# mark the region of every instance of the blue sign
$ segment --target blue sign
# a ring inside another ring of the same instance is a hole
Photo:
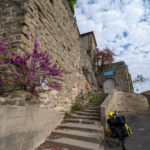
[[[109,76],[114,75],[114,72],[112,71],[108,71],[110,72],[104,72],[104,76]]]

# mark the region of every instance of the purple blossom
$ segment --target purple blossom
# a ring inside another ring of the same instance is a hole
[[[70,72],[68,72],[62,68],[57,64],[52,64],[50,60],[52,59],[47,51],[41,52],[38,51],[38,49],[39,45],[37,40],[36,39],[34,46],[33,52],[31,53],[27,52],[26,50],[22,50],[22,51],[24,54],[24,56],[22,56],[14,50],[13,51],[9,49],[10,43],[11,42],[6,42],[6,44],[3,43],[5,42],[0,41],[0,64],[9,63],[10,63],[16,66],[18,71],[15,71],[14,74],[14,78],[15,78],[21,82],[24,86],[28,86],[32,87],[35,95],[39,95],[40,90],[37,90],[37,88],[41,86],[40,80],[44,82],[45,81],[50,81],[48,80],[49,78],[51,82],[46,83],[46,86],[50,88],[42,91],[49,91],[52,89],[58,90],[61,88],[61,84],[58,82],[63,82],[64,80],[62,79],[63,75],[63,74],[67,74]],[[0,77],[0,84],[3,85],[4,85],[4,79]],[[16,80],[12,80],[13,85],[14,84],[18,84],[14,82]]]
[[[36,38],[34,45],[34,49],[37,49],[39,46],[38,40]]]
[[[0,64],[4,64],[4,61],[2,60],[0,60]]]
[[[23,75],[17,72],[14,72],[14,75],[18,77],[22,77]]]
[[[8,48],[11,44],[12,43],[8,40],[6,41],[7,43]]]

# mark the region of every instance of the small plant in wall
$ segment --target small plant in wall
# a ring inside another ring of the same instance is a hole
[[[77,0],[68,0],[69,5],[73,13],[74,13],[75,7],[76,2],[77,4]]]
[[[71,117],[71,113],[69,112],[65,112],[64,119],[66,119],[70,117]]]
[[[94,102],[98,100],[100,96],[99,93],[94,93],[90,99],[89,101],[90,103]]]
[[[0,44],[0,64],[10,64],[15,66],[16,68],[13,72],[13,78],[10,78],[10,79],[6,77],[2,74],[0,74],[0,86],[6,86],[9,88],[11,84],[12,85],[22,85],[24,88],[24,90],[28,90],[38,96],[39,92],[49,91],[53,89],[58,90],[60,90],[62,86],[63,79],[63,75],[69,73],[64,69],[57,64],[52,64],[52,59],[49,54],[48,51],[39,52],[39,45],[37,40],[36,40],[32,54],[25,50],[22,50],[21,53],[18,52],[13,49],[9,41],[5,43],[1,41]]]
[[[84,105],[78,102],[76,102],[72,107],[72,111],[81,110],[84,108]]]

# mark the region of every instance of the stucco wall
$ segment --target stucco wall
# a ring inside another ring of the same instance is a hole
[[[55,129],[56,127],[60,122],[62,118],[61,114],[51,108],[47,107],[31,106],[25,106],[27,107],[21,106],[0,106],[0,150],[34,150],[34,149],[37,145],[41,144],[41,142],[45,140],[45,138],[49,135],[51,131]]]

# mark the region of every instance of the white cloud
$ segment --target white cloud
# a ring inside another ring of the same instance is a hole
[[[147,81],[140,83],[138,83],[134,84],[134,88],[135,92],[140,93],[144,92],[142,91],[147,91],[148,88],[149,90],[150,80],[147,80]]]
[[[77,7],[75,13],[80,32],[83,33],[91,31],[94,31],[97,41],[99,49],[103,49],[106,46],[113,50],[116,54],[116,61],[124,60],[128,66],[130,72],[133,79],[135,78],[137,74],[143,74],[143,76],[150,79],[150,0],[78,0]],[[150,86],[148,87],[145,83],[145,88],[142,90],[150,90]]]

